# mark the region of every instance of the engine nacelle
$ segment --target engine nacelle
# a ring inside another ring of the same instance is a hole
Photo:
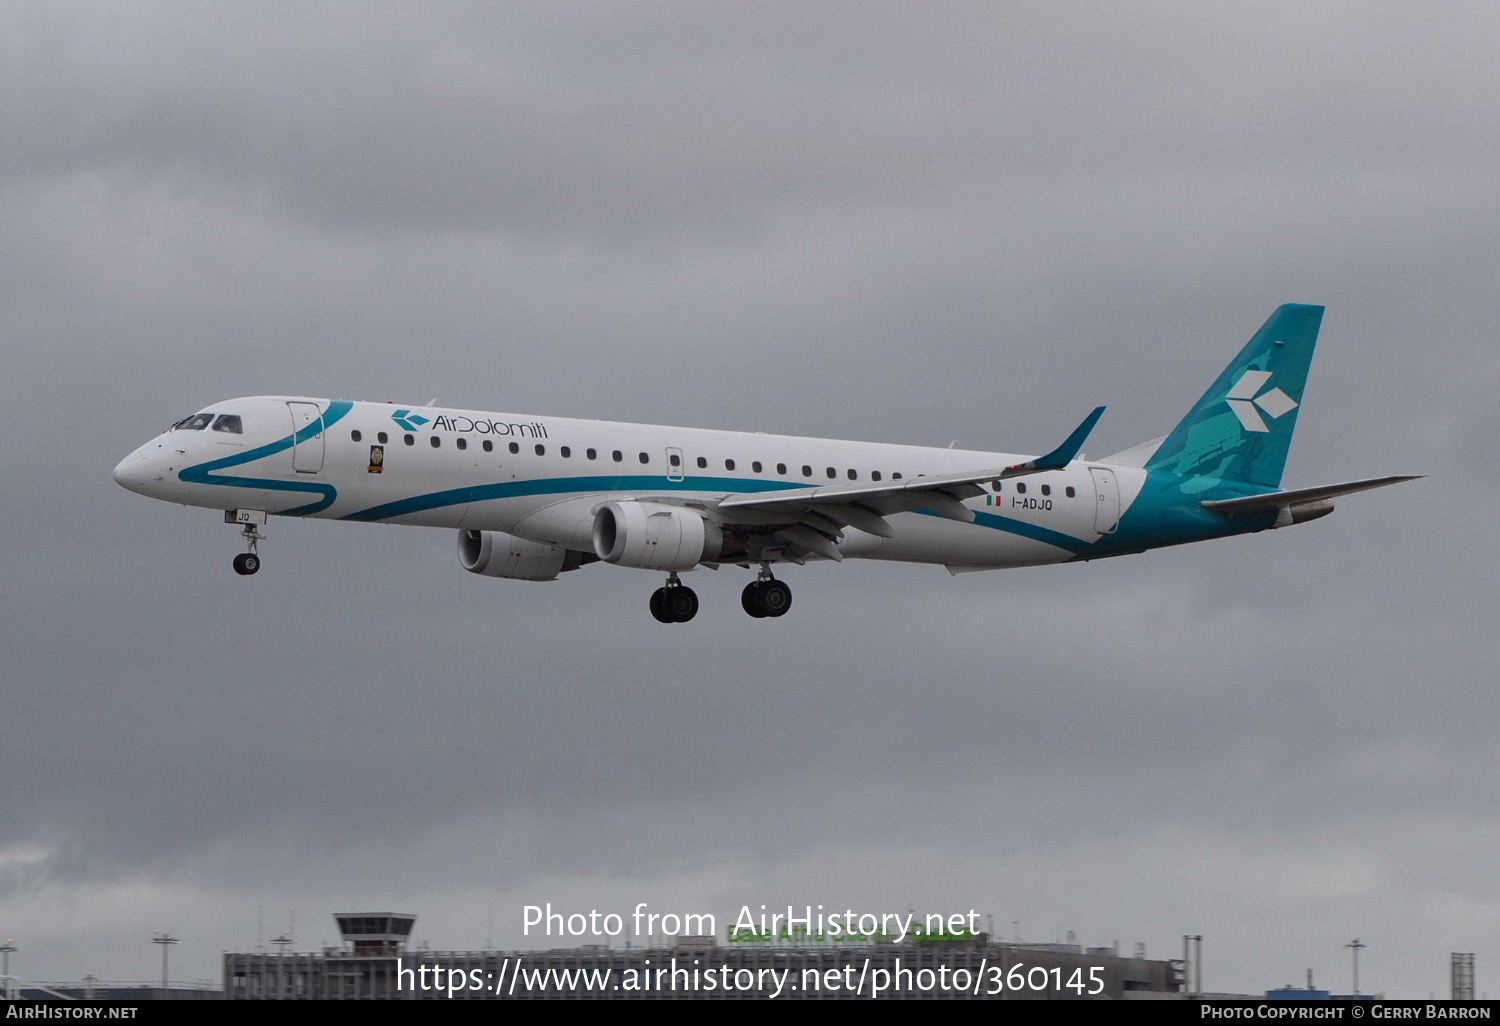
[[[460,563],[466,571],[486,576],[535,581],[553,581],[558,574],[575,569],[583,563],[593,559],[588,554],[573,551],[559,545],[535,542],[502,532],[469,530],[459,530],[458,535],[458,550]]]
[[[595,553],[601,560],[628,567],[669,571],[690,570],[702,561],[715,559],[723,549],[722,531],[694,511],[664,504],[633,501],[611,501],[596,509],[592,533]]]

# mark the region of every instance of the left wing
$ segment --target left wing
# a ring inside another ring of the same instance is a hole
[[[961,522],[973,522],[974,514],[961,500],[984,494],[983,484],[1065,467],[1077,454],[1106,407],[1101,406],[1092,411],[1061,445],[1045,455],[1008,466],[983,469],[968,473],[922,476],[890,482],[830,485],[766,494],[734,495],[712,505],[726,521],[781,526],[777,532],[797,546],[833,559],[842,559],[835,542],[844,525],[887,539],[895,534],[884,518],[895,513],[924,509]]]

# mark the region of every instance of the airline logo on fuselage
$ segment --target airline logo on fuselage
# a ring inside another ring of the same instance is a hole
[[[545,425],[541,422],[501,422],[486,418],[476,418],[460,415],[439,414],[434,418],[432,425],[434,430],[439,430],[486,435],[509,436],[546,439],[548,435]]]
[[[392,412],[392,420],[405,431],[415,431],[423,424],[427,423],[428,419],[403,408]]]

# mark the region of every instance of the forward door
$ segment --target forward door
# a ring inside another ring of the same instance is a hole
[[[316,403],[289,401],[287,405],[291,418],[293,435],[292,450],[292,466],[295,473],[312,474],[320,473],[323,468],[325,453],[325,442],[321,409]]]

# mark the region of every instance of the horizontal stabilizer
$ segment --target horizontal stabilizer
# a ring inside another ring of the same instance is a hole
[[[1203,501],[1202,506],[1219,514],[1236,515],[1270,511],[1333,498],[1339,496],[1412,480],[1420,479],[1423,475],[1401,475],[1285,491],[1274,492],[1239,498]]]

